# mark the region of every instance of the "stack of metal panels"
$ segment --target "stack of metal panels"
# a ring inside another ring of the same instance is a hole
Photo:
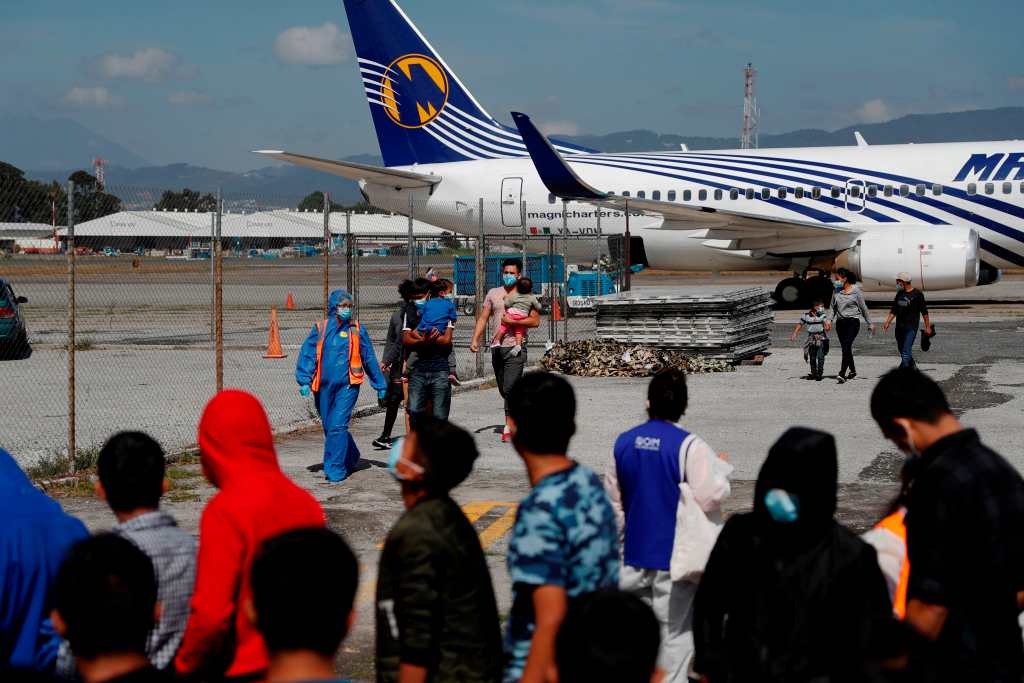
[[[770,293],[767,289],[755,287],[729,291],[712,291],[684,294],[651,288],[604,297],[597,304],[596,334],[597,338],[683,351],[688,354],[736,362],[762,354],[770,347],[774,318]]]

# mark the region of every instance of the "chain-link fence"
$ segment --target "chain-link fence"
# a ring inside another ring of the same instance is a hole
[[[530,334],[531,345],[593,336],[593,298],[620,288],[621,272],[613,247],[601,232],[600,220],[562,210],[562,226],[550,224],[550,207],[510,206],[495,202],[411,202],[405,215],[343,211],[324,199],[299,204],[295,199],[78,185],[35,187],[0,185],[0,381],[5,409],[0,425],[0,444],[25,464],[42,463],[55,474],[87,464],[98,446],[116,430],[142,428],[173,451],[193,445],[200,410],[219,387],[240,387],[255,394],[264,402],[274,428],[283,429],[316,419],[312,403],[297,396],[293,367],[302,343],[325,310],[328,291],[344,287],[355,295],[357,314],[381,354],[390,317],[399,304],[397,286],[404,278],[433,274],[453,281],[460,319],[454,340],[461,379],[485,376],[489,327],[476,355],[469,348],[476,315],[488,290],[499,285],[501,260],[520,257],[543,305],[541,326]],[[367,405],[376,397],[363,391]]]

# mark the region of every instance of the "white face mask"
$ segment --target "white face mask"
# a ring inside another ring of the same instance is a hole
[[[909,430],[904,428],[906,447],[902,446],[900,447],[909,461],[920,457],[921,453],[914,443],[913,439]]]

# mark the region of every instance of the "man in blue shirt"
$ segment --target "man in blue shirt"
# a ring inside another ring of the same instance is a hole
[[[35,488],[10,454],[0,448],[0,576],[3,582],[0,592],[0,679],[9,680],[2,672],[9,669],[51,671],[60,645],[60,640],[49,619],[52,606],[50,593],[62,561],[71,546],[89,535],[84,525],[78,520],[64,513],[59,504]]]
[[[504,682],[538,683],[544,681],[554,662],[555,639],[570,599],[617,584],[619,576],[619,555],[614,513],[597,474],[565,455],[575,430],[575,396],[567,380],[544,372],[525,376],[515,384],[508,396],[511,440],[524,462],[533,490],[519,505],[506,560],[514,592],[506,639],[506,666]]]
[[[728,476],[732,469],[699,437],[690,433],[677,424],[687,408],[688,396],[685,372],[669,368],[657,374],[649,384],[647,407],[650,420],[618,436],[614,448],[614,461],[606,472],[605,483],[623,533],[624,549],[621,588],[638,596],[653,608],[662,630],[659,666],[665,673],[665,683],[685,683],[693,656],[692,607],[697,585],[688,581],[672,581],[670,570],[676,536],[676,524],[681,498],[681,484],[686,481],[697,503],[706,512],[716,511],[730,492]]]

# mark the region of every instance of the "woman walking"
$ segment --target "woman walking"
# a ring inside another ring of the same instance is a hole
[[[868,326],[874,335],[875,327],[870,318],[870,314],[863,295],[857,283],[856,275],[845,268],[839,268],[835,273],[833,284],[836,290],[833,297],[832,308],[832,316],[836,332],[842,351],[841,369],[837,377],[839,385],[853,378],[857,375],[853,352],[853,343],[859,333],[862,319]]]

